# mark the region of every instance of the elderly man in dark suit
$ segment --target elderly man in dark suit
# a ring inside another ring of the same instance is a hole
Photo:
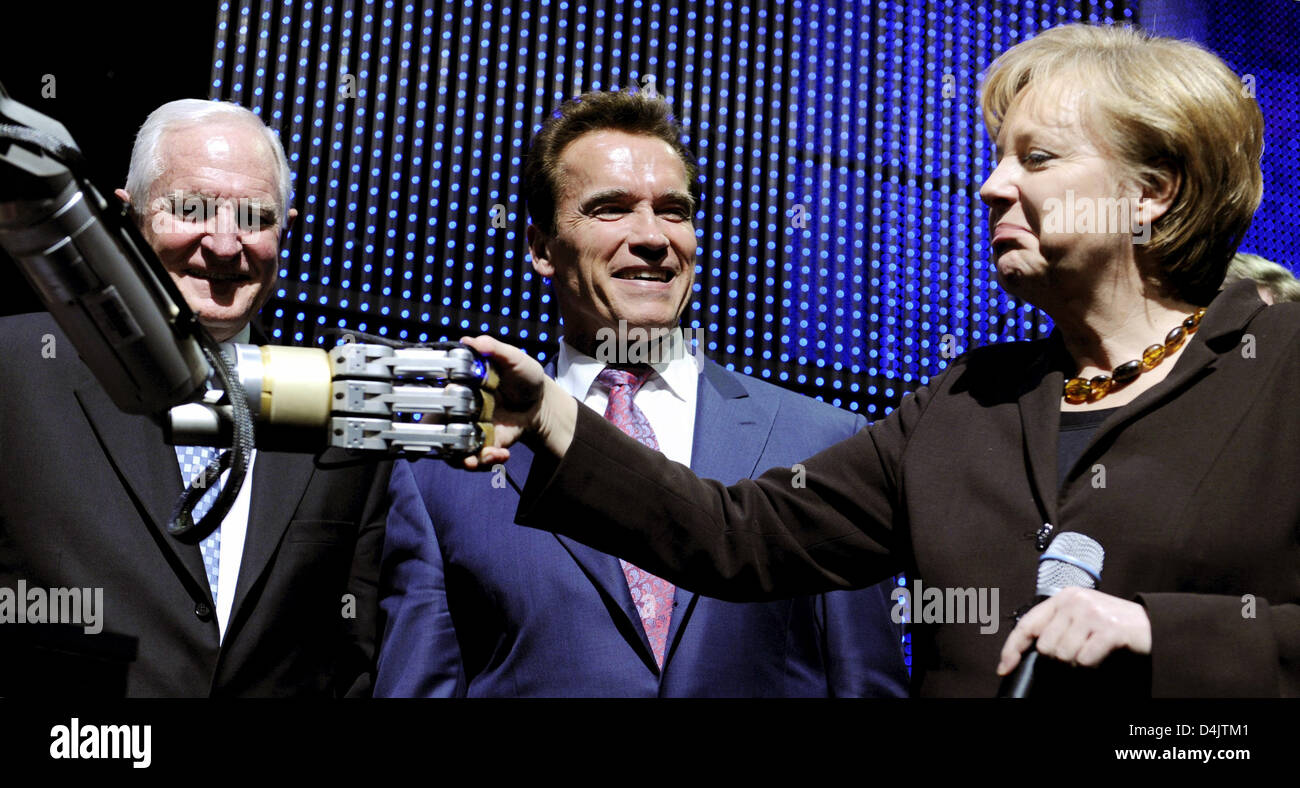
[[[0,588],[95,589],[102,595],[98,635],[10,627],[2,693],[80,691],[138,696],[335,695],[368,693],[375,635],[375,593],[388,467],[362,466],[320,471],[309,456],[256,450],[246,484],[219,528],[199,544],[179,542],[165,531],[169,510],[212,450],[166,445],[158,423],[118,411],[46,313],[6,318],[0,325],[0,468]],[[143,233],[199,320],[217,341],[265,341],[251,324],[275,285],[278,247],[296,212],[289,207],[289,172],[279,139],[252,112],[234,105],[182,99],[152,112],[136,139],[126,189],[116,193],[130,203]],[[123,671],[96,669],[116,661]]]
[[[531,458],[520,448],[495,473],[477,477],[430,460],[395,465],[382,583],[387,618],[375,694],[410,696],[899,696],[907,692],[899,629],[891,620],[887,586],[753,604],[734,604],[685,591],[625,562],[567,539],[513,525],[519,498],[507,481],[527,478]],[[525,193],[533,223],[527,232],[535,271],[550,279],[564,324],[564,340],[553,372],[571,394],[644,443],[712,478],[733,482],[772,464],[789,464],[861,429],[863,419],[725,369],[693,352],[678,322],[692,291],[696,237],[693,222],[698,196],[694,164],[662,99],[633,93],[589,93],[564,104],[533,140],[524,167]]]

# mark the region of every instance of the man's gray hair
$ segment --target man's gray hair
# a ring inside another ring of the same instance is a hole
[[[1275,303],[1300,301],[1300,283],[1288,268],[1260,256],[1247,253],[1237,253],[1231,260],[1227,270],[1224,282],[1225,286],[1241,279],[1250,279],[1269,290]]]
[[[213,119],[233,120],[253,125],[262,131],[275,159],[280,201],[278,214],[282,223],[286,220],[290,197],[290,174],[286,156],[278,135],[253,112],[234,103],[191,99],[180,99],[163,104],[151,113],[140,128],[134,143],[125,187],[138,214],[143,216],[147,210],[150,190],[154,182],[162,175],[164,162],[160,145],[163,136],[167,131]]]

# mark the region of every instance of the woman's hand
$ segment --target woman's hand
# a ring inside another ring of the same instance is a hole
[[[1041,654],[1073,665],[1096,667],[1114,650],[1125,648],[1139,654],[1149,654],[1151,649],[1151,628],[1149,618],[1141,605],[1093,590],[1075,587],[1065,589],[1034,607],[1022,617],[1005,642],[997,669],[998,675],[1008,675],[1019,663],[1023,652],[1036,641],[1036,650]]]
[[[470,470],[485,469],[509,459],[508,447],[522,439],[536,450],[547,450],[559,458],[563,456],[572,440],[577,418],[577,401],[545,374],[540,364],[517,348],[484,335],[474,338],[461,338],[461,342],[488,357],[498,377],[492,416],[493,432],[491,445],[485,445],[479,454],[466,457],[463,466]]]

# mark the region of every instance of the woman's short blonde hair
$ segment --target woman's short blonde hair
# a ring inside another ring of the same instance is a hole
[[[988,133],[996,140],[1002,122],[1017,97],[1031,85],[1052,88],[1075,86],[1082,91],[1086,124],[1104,153],[1116,160],[1122,173],[1141,186],[1156,187],[1175,172],[1180,186],[1170,209],[1153,224],[1143,259],[1155,267],[1150,271],[1170,293],[1198,306],[1211,301],[1262,197],[1263,118],[1253,94],[1253,80],[1243,82],[1218,57],[1194,43],[1151,35],[1129,27],[1073,24],[1050,29],[1009,49],[988,67],[981,91],[981,105]]]

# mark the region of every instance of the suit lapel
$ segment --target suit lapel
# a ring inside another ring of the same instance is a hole
[[[1266,306],[1255,294],[1254,283],[1247,281],[1244,288],[1239,283],[1220,294],[1214,303],[1218,308],[1205,316],[1197,333],[1191,337],[1174,367],[1165,379],[1142,394],[1103,423],[1088,445],[1089,449],[1108,433],[1124,425],[1166,401],[1203,376],[1222,351],[1239,346],[1239,335],[1251,319]]]
[[[692,470],[702,478],[715,479],[729,484],[751,476],[756,471],[775,418],[775,408],[751,396],[737,377],[712,361],[705,358],[699,379],[691,463]],[[665,660],[666,666],[695,609],[700,595],[678,587],[675,591],[676,606],[670,623]]]
[[[161,427],[148,418],[122,413],[95,379],[85,379],[75,389],[75,394],[107,458],[140,511],[153,537],[195,601],[212,601],[198,546],[181,542],[166,533],[166,524],[182,491],[181,476],[173,448],[164,441]]]
[[[1069,361],[1059,334],[1054,332],[1047,343],[1045,352],[1032,362],[1022,383],[1018,401],[1028,476],[1044,522],[1055,525],[1057,520],[1057,471],[1060,416],[1060,401],[1064,378],[1063,365]]]
[[[1058,453],[1060,430],[1060,403],[1066,373],[1062,371],[1069,362],[1063,346],[1055,335],[1044,353],[1030,367],[1023,381],[1019,397],[1019,407],[1026,462],[1032,487],[1045,522],[1058,525]],[[1143,414],[1190,383],[1216,356],[1203,343],[1195,342],[1186,348],[1174,369],[1166,379],[1114,413],[1100,425],[1075,463],[1085,463],[1092,448],[1110,433]]]
[[[239,619],[240,609],[251,589],[268,567],[305,492],[314,470],[314,464],[307,455],[258,451],[253,465],[251,496],[244,548],[241,558],[235,596],[231,609],[226,642],[229,643],[234,622]],[[322,455],[322,462],[340,461],[346,457],[345,453],[331,450]]]
[[[1203,376],[1222,349],[1236,347],[1245,325],[1265,306],[1256,296],[1253,281],[1235,284],[1220,293],[1167,377],[1107,418],[1094,433],[1075,465],[1086,463],[1091,450],[1115,431],[1166,401]],[[1059,439],[1060,401],[1066,372],[1073,364],[1058,334],[1054,331],[1045,351],[1032,365],[1024,380],[1019,401],[1026,456],[1031,479],[1047,522],[1057,523],[1057,451]]]
[[[315,462],[306,454],[257,451],[252,473],[246,482],[252,484],[244,547],[240,562],[235,594],[231,607],[224,647],[231,643],[239,621],[241,609],[251,590],[268,568],[301,501],[314,472]],[[350,455],[339,449],[328,449],[319,459],[324,464],[349,460]],[[258,345],[269,344],[269,339],[255,321],[251,326],[249,342]]]
[[[640,646],[640,656],[652,670],[659,671],[638,612],[632,599],[622,567],[617,557],[595,550],[566,536],[555,534],[556,538],[609,603],[621,611],[626,620],[626,631],[633,633]],[[511,448],[511,457],[505,466],[511,478],[521,481],[527,478],[533,456],[532,452],[521,444]],[[549,364],[544,368],[547,375],[555,377],[555,364]]]
[[[712,361],[706,359],[700,377],[692,451],[691,468],[701,477],[720,480],[729,484],[753,475],[758,466],[775,418],[775,407],[751,396],[734,374]]]
[[[621,611],[629,632],[633,633],[640,645],[640,654],[648,666],[657,671],[658,667],[639,615],[632,598],[619,558],[597,551],[566,536],[556,534],[556,538],[569,553],[584,573],[606,599]]]
[[[757,467],[775,416],[775,409],[753,398],[735,376],[706,358],[699,377],[691,465],[698,475],[730,482],[749,477]],[[557,533],[556,537],[602,594],[622,611],[630,631],[635,633],[643,660],[652,670],[659,671],[618,559]],[[674,592],[675,606],[668,633],[665,655],[665,669],[700,596],[679,587]],[[521,458],[512,447],[512,456],[507,468],[513,478],[526,479],[532,455]],[[547,373],[553,375],[553,368],[547,367]]]

